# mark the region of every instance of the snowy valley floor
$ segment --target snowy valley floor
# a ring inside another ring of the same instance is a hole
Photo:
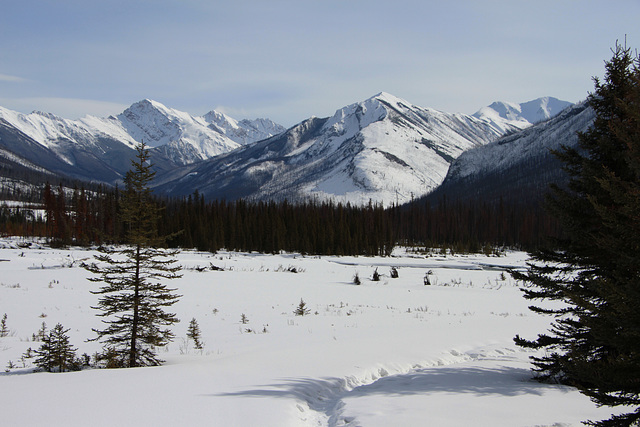
[[[608,418],[610,409],[598,408],[572,388],[532,382],[528,358],[532,355],[514,346],[512,339],[517,334],[531,338],[548,329],[549,319],[530,313],[517,285],[504,271],[505,267],[523,267],[528,255],[514,251],[500,257],[468,256],[413,256],[399,252],[391,258],[345,257],[316,257],[184,251],[179,257],[184,277],[169,283],[184,297],[172,309],[182,321],[173,328],[177,339],[159,353],[167,362],[159,367],[114,370],[92,369],[67,374],[34,372],[30,361],[20,360],[27,347],[37,349],[40,343],[30,341],[44,320],[49,328],[62,322],[79,354],[99,351],[100,343],[86,342],[101,323],[94,308],[98,297],[90,293],[101,285],[86,280],[89,274],[79,266],[82,260],[91,259],[95,252],[81,249],[62,250],[33,245],[29,248],[18,247],[19,240],[0,241],[0,316],[6,313],[11,336],[0,338],[0,424],[10,426],[470,426],[578,426],[582,420]],[[198,320],[205,350],[195,350],[185,336],[190,319]],[[307,316],[297,316],[293,313],[302,298],[312,312]],[[370,281],[375,267],[383,275],[380,282]],[[399,278],[389,278],[390,267],[398,267]],[[362,280],[360,287],[351,283],[356,272]],[[428,271],[432,286],[423,286],[423,278]],[[225,269],[212,272],[211,265]],[[249,322],[241,324],[243,313]]]

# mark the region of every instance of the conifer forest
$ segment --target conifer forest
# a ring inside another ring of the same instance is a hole
[[[548,236],[556,236],[560,232],[558,224],[538,203],[519,204],[500,201],[496,203],[468,200],[449,200],[443,195],[438,200],[418,199],[406,205],[385,207],[376,203],[359,206],[329,201],[282,202],[206,200],[196,191],[191,195],[181,199],[154,198],[161,209],[160,233],[172,236],[167,242],[168,247],[193,248],[214,252],[222,248],[232,250],[271,253],[282,251],[310,254],[354,255],[388,255],[396,245],[446,248],[458,252],[480,252],[502,247],[533,249],[543,244]],[[58,245],[95,245],[123,242],[124,230],[119,217],[121,206],[121,191],[100,186],[88,190],[83,186],[70,192],[61,185],[53,186],[47,183],[39,194],[20,194],[24,204],[20,207],[0,206],[0,233],[7,235],[43,237]]]

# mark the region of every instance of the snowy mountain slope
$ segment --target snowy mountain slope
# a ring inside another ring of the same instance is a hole
[[[520,104],[521,110],[521,116],[531,123],[533,124],[550,119],[573,104],[567,101],[563,101],[553,97],[543,97],[535,100],[523,103]]]
[[[52,172],[70,177],[113,184],[120,180],[129,167],[135,144],[142,140],[152,148],[159,188],[174,194],[190,194],[196,189],[211,197],[269,199],[333,198],[354,203],[366,203],[370,200],[387,203],[407,201],[429,192],[443,181],[451,162],[466,150],[492,141],[506,133],[516,132],[531,125],[528,119],[552,114],[566,102],[544,97],[524,104],[495,103],[472,116],[446,113],[416,106],[386,93],[380,93],[370,99],[341,108],[330,119],[311,118],[284,132],[282,127],[267,119],[237,121],[214,110],[199,118],[147,99],[134,104],[116,117],[100,118],[89,116],[79,120],[68,120],[46,113],[21,114],[0,107],[0,119],[4,124],[4,131],[12,135],[0,142],[10,151]]]
[[[159,189],[170,194],[188,194],[196,190],[209,197],[268,199],[332,198],[336,200],[360,204],[372,200],[387,203],[407,201],[436,187],[443,180],[451,161],[470,148],[487,143],[501,136],[501,132],[486,121],[462,114],[450,114],[427,108],[418,107],[386,93],[381,93],[371,98],[340,109],[329,119],[310,118],[282,134],[182,170],[180,177],[164,183]]]
[[[66,139],[54,140],[50,145],[44,145],[23,132],[4,119],[0,117],[0,147],[21,159],[20,163],[24,165],[34,165],[33,171],[43,172],[37,169],[44,169],[50,173],[83,180],[94,181],[111,182],[119,178],[120,174],[117,170],[118,164],[123,161],[123,155],[128,154],[118,149],[121,144],[116,143],[114,149],[108,150],[109,145],[114,141],[102,140],[95,140],[95,151],[101,151],[104,155],[97,155],[88,150],[83,146],[79,146]],[[9,176],[10,171],[3,171],[4,176]],[[35,113],[31,115],[31,119],[40,114]],[[126,148],[132,155],[133,150]],[[38,116],[33,122],[38,123]],[[126,156],[127,161],[131,156]]]
[[[160,103],[147,99],[134,104],[118,116],[117,120],[133,141],[143,141],[148,145],[161,151],[177,164],[188,164],[215,156],[238,148],[241,145],[231,140],[221,133],[210,128],[205,120],[180,111],[168,108]]]
[[[247,143],[266,138],[283,128],[267,119],[237,121],[227,116],[220,116],[216,126],[204,117],[194,117],[187,113],[169,108],[158,102],[147,99],[133,104],[117,117],[99,118],[90,116],[77,120],[67,120],[48,113],[36,112],[29,114],[23,114],[0,107],[0,117],[26,135],[43,146],[51,150],[62,160],[70,164],[74,164],[74,149],[83,150],[102,156],[106,154],[116,145],[132,148],[139,142],[143,141],[149,146],[176,164],[188,164],[234,150],[241,145],[233,139]],[[206,117],[217,114],[211,111]],[[229,138],[225,133],[233,134]]]
[[[23,114],[0,107],[0,118],[9,126],[11,126],[45,148],[55,150],[65,142],[74,142],[87,148],[96,145],[98,136],[80,121],[67,120],[50,113],[35,111],[30,114]],[[72,160],[66,157],[63,152],[58,153],[61,160],[71,164]]]
[[[446,193],[449,197],[480,197],[485,200],[511,194],[517,198],[523,197],[530,198],[539,197],[547,188],[549,183],[561,181],[567,178],[561,170],[560,164],[549,151],[559,149],[561,145],[575,146],[578,140],[577,133],[586,131],[594,120],[594,112],[584,101],[570,107],[551,119],[537,124],[518,133],[507,136],[489,144],[465,152],[453,162],[442,185],[438,190],[438,194]]]
[[[528,102],[517,104],[503,101],[495,102],[473,114],[474,117],[491,123],[504,132],[509,131],[508,126],[523,129],[528,127],[532,124],[547,120],[552,117],[558,114],[563,110],[572,105],[572,103],[551,97],[543,97]]]
[[[1,181],[4,183],[0,184],[0,187],[5,183],[17,178],[32,177],[35,175],[52,177],[55,175],[46,169],[39,166],[12,152],[0,144],[0,168],[3,172],[2,175],[8,179]],[[3,133],[0,130],[0,135]]]
[[[44,182],[54,182],[57,178],[55,174],[29,161],[5,148],[0,142],[0,193],[2,196],[0,200],[0,205],[4,206],[8,200],[22,200],[41,193],[38,192]],[[0,139],[3,133],[0,128]],[[22,205],[18,202],[18,206]]]
[[[213,110],[201,117],[209,124],[208,127],[224,135],[230,139],[242,145],[244,145],[264,139],[268,138],[286,131],[286,128],[268,119],[260,118],[253,120],[249,120],[245,119],[238,121],[223,113]]]
[[[177,166],[203,160],[238,148],[241,144],[228,137],[219,129],[225,129],[236,138],[246,143],[271,136],[273,132],[278,132],[282,127],[266,119],[237,121],[227,116],[219,117],[216,127],[203,117],[195,117],[150,100],[144,100],[134,104],[116,117],[101,118],[90,116],[77,120],[67,120],[49,113],[37,112],[24,114],[0,107],[0,120],[5,137],[0,144],[8,150],[41,167],[61,175],[84,180],[105,182],[111,184],[120,181],[130,166],[130,160],[134,154],[133,149],[138,142],[143,141],[152,148],[154,161],[159,173],[167,173]]]
[[[176,164],[184,165],[207,159],[236,149],[243,145],[267,138],[284,131],[283,127],[268,119],[243,120],[238,121],[226,115],[213,110],[200,118],[184,112],[169,108],[158,102],[147,99],[134,104],[117,117],[117,121],[134,142],[144,141],[150,146],[163,153]]]

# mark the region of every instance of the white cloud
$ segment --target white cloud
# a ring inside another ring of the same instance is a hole
[[[4,74],[0,74],[0,82],[24,82],[28,80],[26,79],[21,77],[10,75]]]

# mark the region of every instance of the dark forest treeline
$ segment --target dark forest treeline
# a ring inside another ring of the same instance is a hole
[[[324,202],[310,202],[295,204],[285,202],[255,202],[237,201],[233,202],[217,201],[206,202],[197,193],[183,200],[166,202],[165,219],[161,226],[161,233],[179,232],[169,243],[176,246],[197,248],[201,250],[214,251],[223,248],[236,250],[272,253],[280,250],[313,254],[344,254],[389,255],[395,242],[391,218],[381,205],[373,204],[362,207]]]
[[[475,252],[486,251],[492,248],[514,248],[528,250],[533,250],[549,243],[549,239],[558,237],[561,231],[557,221],[546,213],[540,201],[526,203],[506,202],[501,198],[493,203],[475,199],[451,200],[441,195],[433,205],[429,200],[422,200],[388,210],[398,243],[407,246],[443,247],[452,249],[456,252]]]
[[[48,183],[36,192],[34,187],[27,191],[21,189],[20,194],[12,193],[0,205],[0,235],[27,237],[44,237],[54,245],[66,245],[73,244],[82,245],[99,244],[107,242],[117,242],[123,234],[121,225],[118,220],[118,190],[97,186],[90,190],[83,187],[70,189],[61,183],[55,189]]]
[[[406,205],[387,207],[372,202],[365,206],[327,202],[309,201],[297,204],[286,202],[208,201],[196,192],[186,198],[176,199],[157,198],[163,208],[159,233],[173,236],[167,242],[172,247],[193,248],[214,252],[220,249],[272,253],[282,251],[311,254],[360,255],[389,255],[395,245],[449,248],[457,252],[476,252],[498,247],[533,249],[543,244],[548,236],[559,236],[559,225],[537,204],[512,204],[501,201],[493,203],[472,200],[450,201],[443,196],[436,205],[421,199]],[[125,225],[119,221],[120,197],[118,189],[96,189],[51,187],[48,183],[41,191],[39,204],[27,204],[20,207],[0,206],[0,233],[8,235],[45,237],[55,244],[63,245],[74,244],[84,245],[123,242]]]

